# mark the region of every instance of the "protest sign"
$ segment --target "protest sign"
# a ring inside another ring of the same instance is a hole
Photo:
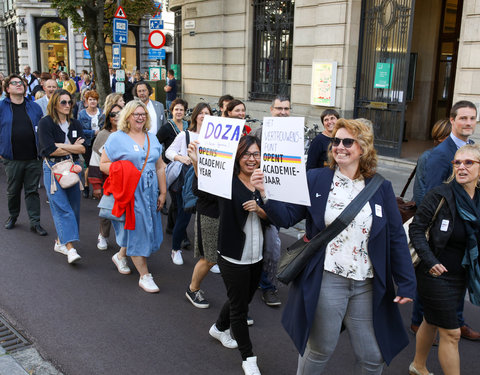
[[[245,122],[245,120],[212,116],[205,116],[202,125],[198,139],[199,143],[197,157],[198,155],[198,189],[224,198],[231,199],[231,190],[233,171],[236,152]]]
[[[262,155],[261,168],[264,174],[264,185],[267,198],[292,203],[310,206],[310,198],[307,184],[304,154],[304,118],[296,117],[266,117],[263,122],[262,139]]]

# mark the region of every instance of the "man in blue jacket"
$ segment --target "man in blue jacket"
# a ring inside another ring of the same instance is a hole
[[[48,234],[40,225],[40,200],[38,192],[38,186],[42,170],[42,164],[38,157],[37,125],[42,116],[42,111],[39,105],[25,97],[27,85],[20,75],[12,74],[4,81],[4,89],[7,97],[0,103],[0,160],[4,163],[7,180],[7,194],[9,217],[5,224],[5,229],[12,229],[15,225],[20,211],[21,191],[23,185],[26,206],[30,221],[30,229],[43,237]]]
[[[425,192],[426,193],[435,187],[440,185],[452,175],[452,161],[457,150],[461,147],[468,143],[474,143],[468,138],[474,134],[476,125],[477,109],[475,105],[469,101],[462,100],[454,104],[450,112],[450,121],[452,125],[451,133],[447,139],[433,149],[426,163]],[[457,314],[461,330],[461,337],[471,340],[480,340],[480,333],[475,331],[465,323],[463,315],[464,305],[463,299],[457,310]],[[416,301],[412,315],[412,323],[411,327],[412,331],[416,333],[421,322],[423,314]],[[419,201],[423,200],[422,196]]]

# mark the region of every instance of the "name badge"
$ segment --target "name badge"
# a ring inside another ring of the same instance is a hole
[[[442,220],[440,230],[446,232],[448,230],[449,224],[449,220],[444,220],[446,219]]]
[[[134,147],[133,145],[134,151],[138,152],[139,150],[139,149],[138,145],[134,145]]]
[[[75,138],[77,137],[77,132],[78,131],[74,130],[72,132],[72,137]]]
[[[38,132],[38,126],[35,126],[35,132]]]
[[[375,205],[375,213],[377,217],[381,217],[383,216],[382,213],[382,207],[380,205],[376,204]]]

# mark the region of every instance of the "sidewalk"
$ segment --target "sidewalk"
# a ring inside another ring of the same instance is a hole
[[[6,353],[4,349],[0,346],[0,375],[28,375],[24,368],[20,366],[20,365],[11,355]]]

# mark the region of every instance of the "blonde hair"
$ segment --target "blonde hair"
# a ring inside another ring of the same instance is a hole
[[[461,154],[465,152],[469,152],[473,153],[475,158],[479,161],[480,161],[480,145],[474,144],[466,144],[457,150],[454,156],[454,159],[457,159],[457,155]],[[452,173],[449,178],[445,181],[445,183],[449,183],[455,179],[455,170],[456,169],[452,168]],[[477,182],[476,186],[480,188],[480,178]]]
[[[35,95],[35,100],[37,100],[41,98],[46,95],[44,91],[38,91]]]
[[[135,99],[127,103],[120,113],[120,117],[117,124],[117,130],[122,131],[126,133],[129,133],[131,129],[130,124],[128,120],[129,118],[138,107],[142,107],[145,111],[146,115],[146,121],[144,125],[142,130],[145,132],[150,129],[150,118],[149,113],[146,106],[138,99]]]
[[[120,98],[123,98],[123,95],[119,93],[111,93],[106,97],[104,105],[104,112],[106,112],[106,109],[110,107],[111,108],[112,106],[117,104]]]
[[[374,147],[374,135],[372,130],[368,125],[356,120],[348,120],[341,118],[335,124],[332,134],[332,138],[335,137],[336,133],[339,129],[344,128],[355,137],[363,153],[360,158],[358,170],[354,177],[355,178],[362,176],[365,178],[373,177],[376,172],[377,163],[378,161],[376,151]],[[335,169],[337,165],[332,153],[332,149],[330,145],[328,153],[328,164],[331,169]]]

